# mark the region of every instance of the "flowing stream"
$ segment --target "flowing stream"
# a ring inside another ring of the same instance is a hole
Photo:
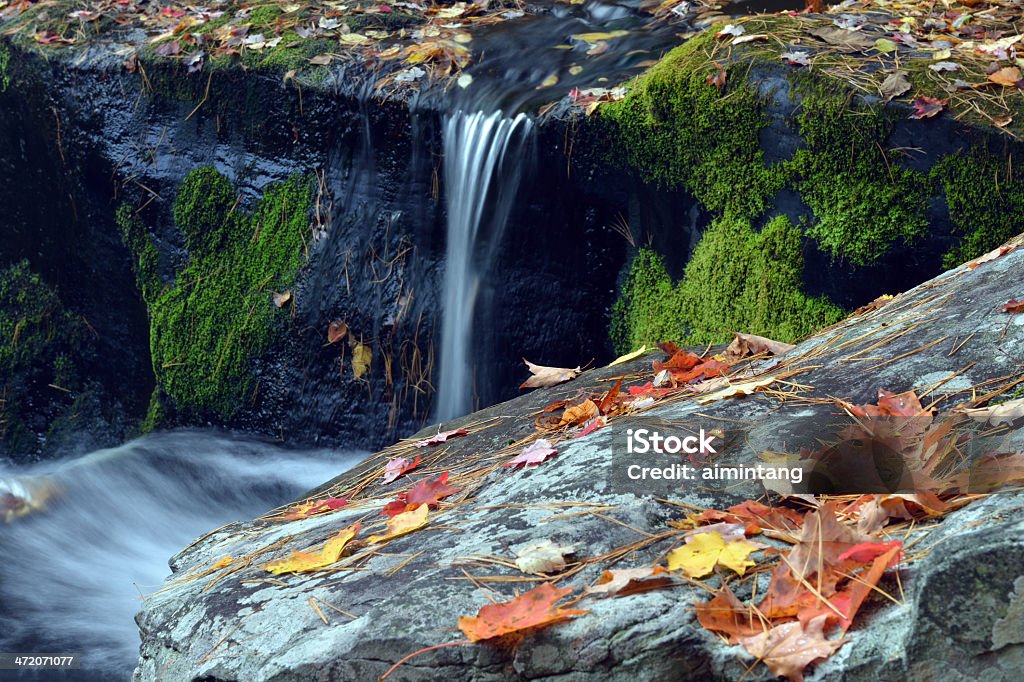
[[[505,224],[513,207],[533,122],[524,113],[509,118],[499,111],[489,114],[482,111],[471,114],[458,111],[448,116],[444,126],[444,174],[447,211],[447,236],[440,369],[436,417],[443,421],[472,412],[474,309],[482,280],[499,247]]]
[[[71,460],[0,471],[0,499],[5,494],[30,495],[41,507],[36,511],[5,524],[0,513],[0,653],[75,653],[83,655],[82,669],[62,674],[51,670],[29,679],[128,680],[138,658],[139,635],[134,621],[141,595],[154,591],[169,573],[167,559],[207,532],[235,520],[251,518],[287,502],[334,477],[360,460],[365,454],[322,451],[291,451],[258,441],[207,432],[181,431],[154,435]],[[14,672],[0,670],[0,679],[19,679]]]

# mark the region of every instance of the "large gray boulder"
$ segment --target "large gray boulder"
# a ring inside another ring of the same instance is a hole
[[[348,497],[351,503],[331,513],[289,522],[261,519],[239,522],[204,537],[170,560],[173,573],[161,590],[146,598],[137,619],[143,641],[135,680],[375,680],[402,657],[421,648],[459,640],[458,617],[531,588],[543,580],[511,568],[516,546],[545,538],[576,547],[576,556],[558,586],[578,588],[595,583],[603,569],[649,566],[681,542],[680,531],[667,524],[696,507],[723,508],[757,492],[743,487],[717,493],[696,482],[622,480],[625,430],[654,424],[720,427],[727,434],[719,462],[753,462],[761,451],[794,451],[798,421],[838,414],[833,397],[856,403],[875,402],[878,389],[927,391],[942,412],[1010,382],[1024,373],[1024,316],[1004,314],[999,306],[1023,294],[1024,247],[973,268],[960,267],[808,339],[791,352],[745,370],[760,377],[788,376],[785,393],[771,391],[704,404],[689,398],[665,400],[641,413],[618,417],[588,436],[560,441],[557,456],[530,470],[502,467],[522,446],[515,443],[534,433],[536,412],[552,401],[610,387],[609,377],[625,375],[632,386],[649,380],[652,356],[589,372],[562,386],[540,390],[444,426],[464,426],[472,433],[432,448],[414,449],[409,439],[378,453],[310,495]],[[1018,680],[1024,661],[1024,495],[1005,493],[980,498],[913,533],[898,532],[908,547],[906,562],[882,582],[899,604],[877,598],[866,603],[838,653],[808,670],[808,679]],[[692,606],[709,598],[706,589],[680,580],[676,587],[616,598],[585,597],[574,607],[589,609],[586,615],[526,635],[514,645],[453,646],[412,658],[390,677],[397,680],[771,679],[771,673],[737,648],[697,624]],[[261,567],[293,550],[320,546],[328,536],[361,519],[364,538],[384,525],[379,509],[413,482],[447,471],[462,492],[444,500],[425,527],[381,546],[376,553],[361,546],[327,572],[273,576]],[[388,486],[379,482],[386,461],[409,452],[424,456],[417,469]],[[228,554],[234,559],[226,568],[209,569]]]

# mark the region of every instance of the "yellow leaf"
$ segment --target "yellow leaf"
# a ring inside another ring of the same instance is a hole
[[[761,548],[756,545],[741,539],[726,543],[720,534],[716,532],[696,534],[688,544],[671,552],[667,557],[669,570],[681,570],[692,578],[699,578],[709,575],[718,563],[734,571],[740,575],[744,575],[746,569],[756,564],[748,559],[749,554]]]
[[[624,36],[630,33],[624,30],[617,30],[610,32],[595,32],[576,34],[570,36],[574,39],[590,44],[594,44],[599,42]]]
[[[627,354],[620,356],[608,365],[610,367],[615,365],[633,360],[647,352],[647,348],[645,344],[639,349]]]
[[[545,78],[542,82],[539,87],[542,88],[551,87],[555,86],[559,82],[559,78],[557,74],[552,74]]]
[[[233,562],[233,558],[230,556],[225,556],[219,560],[210,567],[210,570],[218,570],[226,567]]]
[[[353,359],[352,363],[354,376],[358,379],[365,375],[369,369],[372,361],[372,349],[367,345],[358,342],[353,349]]]
[[[266,570],[274,574],[314,571],[325,567],[338,561],[343,550],[349,541],[357,535],[361,528],[361,523],[357,522],[351,526],[340,531],[329,540],[325,544],[321,551],[316,553],[308,553],[294,550],[291,557],[273,562],[265,566]]]
[[[386,534],[370,536],[366,541],[370,544],[376,544],[408,533],[427,525],[428,505],[424,504],[411,511],[407,511],[397,515],[388,520]]]
[[[370,38],[358,33],[348,33],[340,36],[340,42],[355,45],[363,45],[371,42]]]
[[[741,576],[745,575],[745,570],[756,565],[756,562],[752,561],[747,558],[751,553],[760,549],[756,545],[742,540],[736,540],[727,544],[721,552],[718,558],[718,563],[729,568]]]
[[[697,534],[692,541],[682,547],[672,551],[667,557],[669,570],[681,570],[692,578],[699,578],[710,574],[717,562],[722,550],[725,546],[724,539],[716,532]]]

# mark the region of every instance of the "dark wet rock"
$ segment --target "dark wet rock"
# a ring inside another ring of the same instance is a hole
[[[381,452],[310,494],[333,494],[352,498],[350,506],[326,516],[294,522],[244,521],[212,533],[170,560],[174,574],[162,591],[147,597],[137,619],[143,640],[136,680],[276,680],[375,679],[402,656],[423,647],[455,640],[457,616],[472,613],[488,601],[465,576],[518,576],[518,572],[480,560],[481,554],[510,558],[516,545],[543,538],[576,545],[578,559],[604,557],[559,583],[577,588],[594,582],[603,568],[651,565],[675,542],[658,536],[683,511],[672,503],[721,508],[757,493],[750,487],[728,493],[663,481],[623,485],[614,468],[621,466],[624,430],[654,423],[692,428],[741,423],[743,436],[732,440],[718,462],[749,463],[763,450],[796,450],[798,442],[779,443],[786,426],[813,417],[816,409],[835,416],[834,396],[857,402],[874,401],[879,387],[901,392],[947,381],[932,392],[942,412],[968,399],[974,386],[1004,384],[1022,376],[1018,358],[1024,355],[1024,316],[1006,316],[997,307],[1016,295],[1024,265],[1024,248],[973,269],[960,267],[899,296],[878,310],[857,315],[811,338],[782,358],[763,361],[751,371],[760,376],[790,376],[802,398],[782,400],[763,393],[701,405],[688,398],[619,418],[589,436],[560,442],[558,455],[538,467],[520,472],[495,466],[516,450],[508,445],[533,432],[535,413],[553,400],[608,388],[608,378],[625,374],[630,382],[646,381],[651,356],[615,367],[587,371],[571,383],[531,393],[443,426],[465,426],[473,432],[429,451],[412,480],[449,470],[466,491],[443,504],[428,527],[394,541],[350,569],[270,581],[258,564],[316,544],[358,518],[376,529],[377,511],[408,479],[384,487],[375,481],[395,447]],[[904,595],[902,604],[871,599],[837,655],[813,668],[808,680],[941,679],[1015,679],[1019,675],[1024,509],[1021,493],[1005,493],[978,500],[931,525],[915,550],[929,548],[882,585],[891,593]],[[746,671],[751,662],[695,623],[692,606],[708,593],[686,585],[614,599],[583,599],[589,614],[526,636],[516,648],[480,645],[447,648],[414,659],[395,673],[396,680],[629,679],[770,679],[763,666]],[[211,584],[211,576],[187,581],[227,554],[242,558],[264,549],[252,565]],[[487,584],[505,599],[530,582],[492,582]],[[308,604],[313,597],[330,621],[326,625]],[[466,476],[467,469],[485,467],[482,477]],[[352,619],[323,606],[324,602],[347,611]]]

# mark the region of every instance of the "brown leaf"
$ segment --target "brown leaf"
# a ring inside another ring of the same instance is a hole
[[[796,621],[779,625],[765,632],[748,637],[741,638],[740,642],[749,653],[765,663],[772,674],[784,676],[793,682],[802,682],[804,668],[812,662],[829,657],[843,644],[843,640],[826,640],[823,632],[826,616],[821,616],[812,620],[805,626]]]
[[[1022,79],[1020,68],[1016,67],[1004,67],[987,76],[988,80],[999,85],[1006,87],[1015,87]]]
[[[283,292],[273,292],[273,302],[276,307],[281,308],[288,304],[292,298],[291,290],[287,290]]]
[[[760,336],[750,334],[734,333],[735,338],[726,349],[724,356],[731,362],[751,355],[767,354],[772,355],[781,355],[793,349],[794,345],[776,341]]]
[[[880,93],[885,101],[890,101],[896,97],[903,95],[911,89],[911,84],[905,72],[901,71],[897,71],[888,75],[882,83],[880,87]]]
[[[706,76],[706,83],[715,87],[720,92],[722,91],[725,85],[727,77],[727,73],[725,69],[718,68],[715,72],[711,73]]]
[[[1000,309],[1004,313],[1014,314],[1024,312],[1024,300],[1011,299],[1010,301],[1002,305]]]
[[[764,632],[765,628],[760,619],[756,617],[754,609],[745,605],[736,597],[727,584],[723,584],[718,593],[708,602],[697,604],[695,609],[698,622],[705,628],[711,631],[724,633],[729,636],[731,643],[737,643],[741,637],[751,637]]]
[[[838,28],[818,28],[807,32],[831,45],[842,47],[854,50],[860,50],[874,47],[875,40],[861,33]]]
[[[348,328],[346,323],[341,320],[335,320],[329,324],[327,332],[327,339],[329,344],[333,344],[345,338],[348,333]]]
[[[573,379],[580,374],[581,370],[579,366],[574,369],[550,367],[535,365],[524,358],[523,360],[533,376],[532,376],[520,385],[520,389],[529,388],[540,388],[554,386],[568,381]]]

